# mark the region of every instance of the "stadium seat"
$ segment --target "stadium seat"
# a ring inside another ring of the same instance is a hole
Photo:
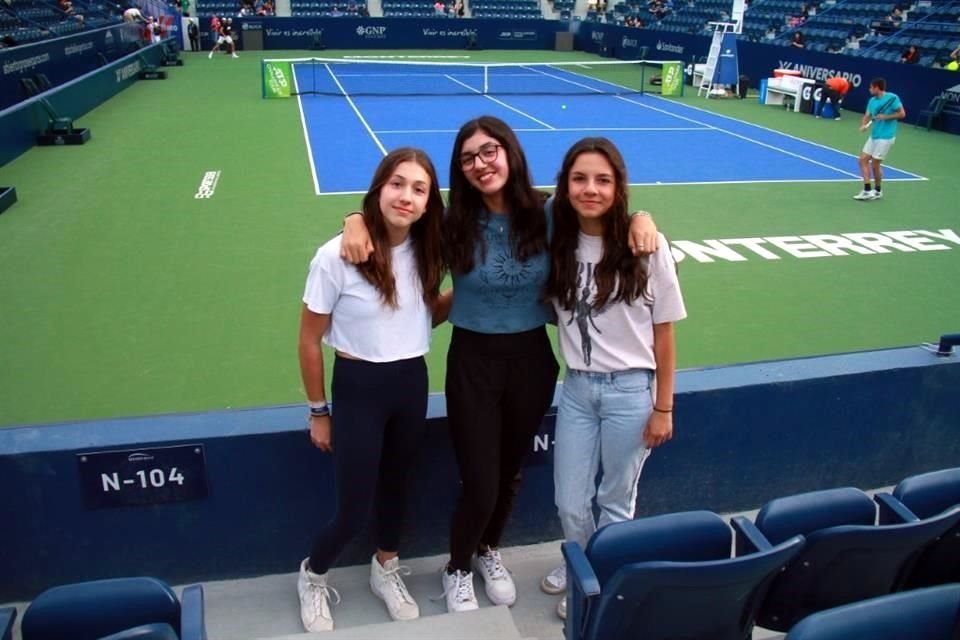
[[[0,608],[0,640],[12,640],[13,635],[13,627],[17,614],[17,610],[12,607],[7,607],[5,608]]]
[[[710,638],[714,640],[742,640],[750,635],[756,612],[773,577],[802,549],[803,537],[794,536],[774,547],[753,529],[742,547],[752,553],[731,558],[732,530],[719,516],[706,510],[670,514],[608,525],[595,533],[583,551],[577,543],[568,542],[561,545],[568,572],[567,616],[565,635],[567,640],[595,640],[642,637],[646,640],[674,638]]]
[[[900,482],[894,490],[893,495],[914,514],[919,518],[929,518],[960,505],[960,467],[912,476]],[[907,579],[907,588],[924,587],[960,581],[960,525],[957,525],[924,551]],[[945,99],[938,97],[940,104],[931,109],[927,124],[928,128],[938,109],[942,112]]]
[[[52,588],[44,592],[31,602],[23,616],[21,634],[23,640],[100,640],[106,637],[116,640],[206,640],[202,586],[196,585],[184,588],[181,603],[171,588],[160,580],[146,577],[133,577],[77,583]]]
[[[876,598],[828,610],[809,616],[797,624],[786,636],[786,640],[839,640],[858,639],[881,640],[956,640],[960,635],[960,584],[915,590]]]
[[[813,492],[775,499],[761,509],[755,520],[756,527],[773,545],[797,534],[806,536],[807,542],[803,550],[774,581],[757,617],[758,624],[772,630],[786,632],[802,618],[819,611],[894,592],[902,586],[904,579],[923,548],[960,522],[960,508],[922,521],[912,517],[892,495],[877,496],[888,521],[898,523],[875,525],[876,505],[866,493],[850,487]]]

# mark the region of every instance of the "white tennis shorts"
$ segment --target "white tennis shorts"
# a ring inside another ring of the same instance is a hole
[[[232,36],[219,36],[217,42],[217,44],[224,44],[222,43],[232,44],[233,42]]]
[[[883,160],[895,142],[895,138],[887,139],[876,139],[869,137],[862,150],[863,153],[868,155],[877,160]]]

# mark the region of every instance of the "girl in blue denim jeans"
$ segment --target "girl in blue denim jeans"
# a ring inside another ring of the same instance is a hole
[[[552,207],[555,228],[551,250],[551,270],[546,289],[556,308],[560,350],[568,367],[557,414],[554,461],[555,499],[566,540],[585,546],[597,527],[633,518],[640,472],[651,450],[672,438],[675,350],[673,323],[686,317],[674,261],[666,240],[660,235],[656,253],[635,258],[626,243],[630,224],[626,171],[620,151],[606,138],[586,138],[573,145],[564,158]],[[563,564],[543,579],[540,587],[549,594],[562,593],[566,588],[566,570]],[[591,506],[595,496],[601,512],[596,523]],[[558,615],[566,617],[566,598],[559,603]],[[595,481],[600,464],[604,469],[598,490]]]

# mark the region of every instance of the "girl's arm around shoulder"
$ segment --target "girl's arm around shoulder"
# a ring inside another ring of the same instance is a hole
[[[435,327],[447,321],[452,304],[454,290],[451,288],[440,293],[435,302],[432,311],[432,326]]]

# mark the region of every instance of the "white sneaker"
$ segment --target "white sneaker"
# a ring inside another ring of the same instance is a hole
[[[235,58],[239,58],[239,56],[235,53],[234,53],[230,55],[232,56],[230,57]]]
[[[856,200],[864,201],[867,200],[871,200],[875,198],[874,192],[871,188],[871,190],[863,190],[854,196],[852,197]]]
[[[335,603],[340,603],[340,595],[335,589],[327,585],[327,574],[316,574],[307,567],[308,559],[304,559],[300,567],[298,582],[298,591],[300,600],[301,620],[307,632],[331,631],[335,628],[330,608],[330,594],[335,595]]]
[[[401,575],[410,575],[411,571],[408,567],[399,565],[398,557],[389,560],[382,567],[374,554],[371,563],[370,585],[373,592],[384,601],[392,620],[411,620],[419,617],[419,607],[407,589]]]
[[[562,620],[566,620],[567,616],[567,600],[566,596],[559,601],[557,608],[557,614]]]
[[[442,582],[447,609],[451,613],[475,610],[479,608],[473,586],[473,572],[459,571],[450,574],[444,566],[442,570]]]
[[[508,570],[504,566],[499,551],[491,548],[485,553],[473,556],[472,561],[473,568],[483,578],[485,585],[485,591],[489,599],[496,605],[503,605],[512,606],[516,601],[516,588],[513,580]]]
[[[212,59],[214,54],[213,54],[212,50],[208,55],[208,59]]]
[[[567,580],[565,563],[562,563],[541,580],[540,586],[542,591],[548,594],[553,595],[564,593],[566,590],[566,584]]]
[[[872,191],[873,195],[872,199],[876,200],[878,199],[882,199],[883,195],[883,191]]]

